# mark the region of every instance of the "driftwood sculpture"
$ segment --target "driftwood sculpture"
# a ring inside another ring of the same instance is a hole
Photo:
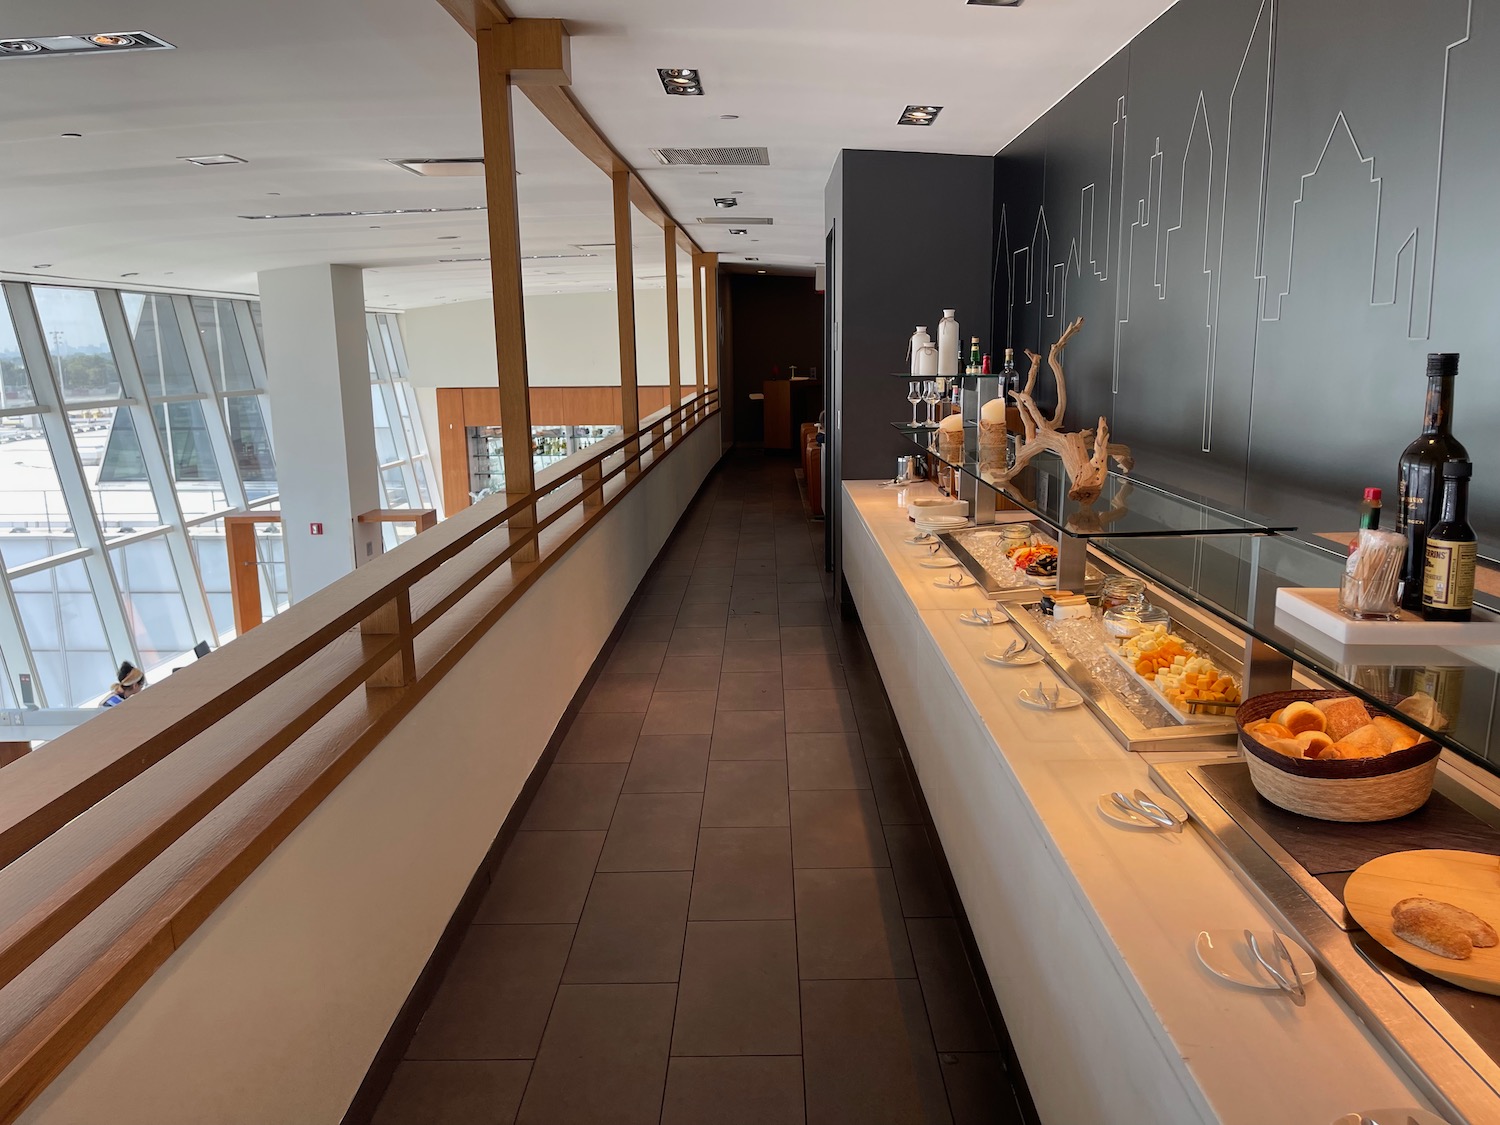
[[[1032,364],[1024,389],[1009,393],[1015,402],[1024,427],[1024,439],[1018,444],[1015,464],[998,478],[1010,482],[1040,451],[1049,450],[1060,456],[1070,481],[1069,498],[1083,504],[1092,504],[1100,496],[1106,479],[1108,462],[1112,457],[1125,473],[1134,466],[1128,446],[1110,443],[1107,420],[1100,416],[1096,430],[1061,433],[1067,402],[1066,380],[1061,357],[1066,344],[1081,330],[1084,323],[1081,317],[1071,323],[1049,351],[1047,362],[1056,380],[1057,405],[1050,419],[1043,414],[1033,398],[1041,369],[1041,356],[1028,350],[1026,354]]]

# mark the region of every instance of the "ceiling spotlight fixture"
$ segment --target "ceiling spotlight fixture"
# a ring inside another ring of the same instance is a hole
[[[699,72],[695,69],[679,68],[658,68],[657,72],[665,92],[670,95],[689,96],[700,96],[705,93]]]
[[[747,256],[744,261],[751,262],[758,262],[760,259],[757,257]]]
[[[208,155],[186,156],[178,159],[201,166],[210,166],[248,163],[245,159],[228,154],[212,154]]]
[[[1012,7],[1019,6],[1024,0],[966,0],[967,4],[971,6],[981,6]]]
[[[39,264],[33,265],[32,269],[47,269],[52,268],[52,263],[43,263]]]
[[[78,139],[82,138],[83,134],[75,132],[68,132],[59,135],[61,138],[72,139]]]
[[[484,175],[484,161],[482,157],[454,158],[388,159],[387,162],[415,174],[427,177],[476,177]]]
[[[132,31],[75,35],[38,36],[27,39],[0,39],[0,58],[37,58],[112,53],[127,51],[174,49],[174,45],[146,32]]]
[[[931,126],[943,107],[939,106],[917,105],[908,105],[899,118],[898,124],[903,125]]]
[[[139,276],[139,272],[128,272],[120,275],[122,279],[132,277]]]
[[[728,233],[732,235],[741,236],[748,234],[748,230],[744,228],[729,228]]]
[[[732,196],[727,197],[717,197],[713,200],[717,208],[732,208],[738,206],[738,200]]]
[[[738,114],[721,114],[718,119],[725,121],[731,121],[740,119]]]
[[[767,273],[767,270],[763,269],[759,269],[756,273],[763,275]]]

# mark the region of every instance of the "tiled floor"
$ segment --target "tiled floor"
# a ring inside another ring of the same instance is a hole
[[[1021,1120],[978,992],[872,659],[860,630],[833,615],[821,563],[821,526],[806,519],[790,463],[742,453],[721,469],[664,552],[538,792],[374,1119],[377,1125],[926,1125],[1010,1125]]]

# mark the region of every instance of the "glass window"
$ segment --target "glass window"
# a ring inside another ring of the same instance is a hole
[[[38,286],[32,290],[47,348],[57,375],[63,401],[73,403],[120,399],[124,397],[117,368],[105,331],[97,294],[93,290]]]
[[[382,388],[379,384],[371,384],[371,395],[378,463],[383,465],[399,460],[401,456],[395,442]]]
[[[245,487],[247,498],[251,501],[274,494],[276,490],[276,480],[274,456],[262,413],[264,395],[234,396],[223,401],[232,449]]]
[[[75,560],[13,581],[16,602],[32,652],[36,671],[50,706],[82,706],[108,692],[119,666],[110,651],[104,628],[83,561]]]
[[[378,372],[372,347],[367,336],[367,355],[370,379],[372,383],[379,381],[380,376]]]
[[[397,465],[380,471],[386,499],[385,507],[390,508],[404,508],[412,506],[401,466]]]
[[[78,543],[61,487],[54,458],[38,415],[0,417],[0,559],[8,569],[77,547]]]
[[[416,407],[414,390],[406,381],[398,381],[393,385],[408,449],[414,454],[425,454],[427,450]]]
[[[220,391],[252,390],[256,387],[232,301],[222,299],[192,297],[192,305],[215,387]]]
[[[121,297],[136,356],[148,395],[153,397],[192,394],[197,392],[172,299],[168,296],[153,294],[121,293]]]
[[[378,314],[377,320],[389,371],[393,377],[401,377],[407,375],[404,352],[399,337],[399,329],[393,327],[387,314]]]
[[[138,435],[129,408],[109,408],[68,412],[69,427],[82,464],[85,480],[106,536],[118,535],[158,525],[162,522],[150,485]]]
[[[193,636],[182,589],[166,539],[158,538],[113,549],[108,554],[123,599],[127,617],[144,667],[151,668],[190,653],[198,639]]]
[[[152,410],[162,445],[166,452],[177,494],[186,518],[190,519],[229,506],[220,471],[206,427],[202,404],[199,400],[155,405]]]
[[[257,526],[256,542],[261,581],[262,607],[269,607],[266,616],[278,614],[288,608],[287,575],[284,541],[279,524],[266,524]]]
[[[233,635],[235,628],[230,588],[227,540],[223,520],[189,527],[189,538],[209,605],[210,614],[216,631],[220,638]]]
[[[428,473],[428,465],[425,459],[420,458],[413,461],[413,469],[421,500],[421,506],[426,507],[433,507],[432,497],[433,491]]]
[[[264,343],[261,307],[259,301],[252,301],[248,304],[260,351],[264,354]]]
[[[21,355],[17,338],[4,293],[0,293],[0,410],[34,405],[35,400],[31,384]]]

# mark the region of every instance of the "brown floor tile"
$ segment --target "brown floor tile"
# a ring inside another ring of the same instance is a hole
[[[678,627],[674,629],[668,651],[668,656],[721,656],[725,641],[726,627],[714,627],[688,628]]]
[[[598,865],[598,871],[691,871],[694,860],[700,812],[704,798],[699,793],[653,793],[649,794],[622,794],[619,798]]]
[[[678,628],[721,628],[726,625],[730,606],[726,603],[696,603],[691,605],[684,605],[678,612],[676,623]]]
[[[704,564],[700,553],[700,557],[689,580],[689,588],[701,586],[730,586],[733,581],[733,567],[732,563],[722,566],[712,566]]]
[[[803,979],[915,977],[915,968],[894,882],[888,869],[866,868],[862,869],[796,870],[795,887],[800,972]]]
[[[562,985],[518,1116],[518,1125],[658,1125],[663,1096],[676,991],[671,984],[635,985]]]
[[[924,819],[904,762],[899,759],[871,760],[869,768],[882,822],[888,824],[920,824]]]
[[[669,642],[675,623],[675,614],[656,617],[632,617],[626,622],[619,640],[626,642]]]
[[[686,574],[669,573],[663,570],[654,569],[642,584],[641,593],[651,595],[681,595],[688,585],[688,578]],[[673,557],[674,547],[668,546],[658,558],[658,564],[673,564],[677,566],[686,561],[691,569],[692,558]],[[691,555],[697,555],[694,550]]]
[[[783,654],[806,653],[836,653],[838,649],[833,629],[825,626],[779,628]]]
[[[457,953],[424,1016],[406,1053],[410,1059],[523,1059],[535,1056],[575,930],[572,925],[470,926]]]
[[[642,594],[633,602],[632,615],[637,618],[649,616],[674,616],[680,607],[682,600],[682,592],[669,594]]]
[[[858,735],[850,732],[833,733],[795,733],[787,735],[787,751],[789,788],[795,790],[870,789],[871,782]]]
[[[884,723],[869,724],[861,722],[860,735],[865,755],[868,761],[895,759],[901,758],[901,744],[899,735],[892,725]]]
[[[838,690],[846,687],[842,665],[837,654],[829,653],[809,653],[805,654],[789,654],[783,658],[783,673],[786,684],[802,689]]]
[[[955,1125],[1022,1125],[1023,1121],[1001,1055],[997,1053],[946,1053],[938,1057]]]
[[[734,593],[744,595],[760,594],[767,595],[775,595],[777,586],[777,577],[773,574],[735,574],[732,584]]]
[[[953,911],[946,885],[924,825],[885,825],[883,829],[893,872],[901,899],[903,914],[907,917],[950,917]]]
[[[667,647],[665,642],[622,641],[616,644],[604,668],[605,674],[646,674],[659,672]]]
[[[782,688],[782,674],[778,671],[765,672],[725,672],[721,674],[718,690],[717,709],[721,711],[783,711]]]
[[[721,711],[716,714],[710,754],[711,760],[784,760],[786,755],[786,738],[783,712],[770,711],[766,712],[755,711],[727,712]]]
[[[874,796],[869,790],[798,790],[790,794],[792,817],[794,865],[799,868],[888,867],[889,861]]]
[[[576,923],[579,919],[605,838],[604,831],[520,831],[509,842],[489,888],[474,917],[475,924],[503,924]]]
[[[778,571],[780,582],[788,584],[802,584],[819,585],[822,575],[821,568],[814,567],[809,561],[798,564],[779,566]],[[805,554],[805,550],[797,553]]]
[[[780,636],[779,624],[776,618],[770,615],[753,615],[749,616],[730,616],[727,628],[727,636],[729,640],[741,640],[756,641],[779,640]]]
[[[716,691],[698,691],[659,692],[653,696],[642,729],[642,735],[685,734],[713,734]]]
[[[742,592],[736,589],[732,595],[729,605],[729,612],[736,616],[746,616],[763,615],[772,617],[777,616],[779,605],[775,592]]]
[[[766,827],[787,826],[790,822],[785,763],[778,761],[733,761],[711,760],[704,797],[702,827]]]
[[[370,1125],[490,1125],[512,1125],[532,1067],[530,1061],[404,1061],[400,1063]],[[797,1075],[798,1109],[800,1114],[801,1077],[799,1064]]]
[[[666,793],[703,792],[710,744],[710,735],[656,735],[642,737],[638,743],[622,789],[623,793]]]
[[[737,560],[742,561],[746,560],[775,559],[775,542],[769,537],[761,538],[760,533],[766,529],[755,526],[748,527],[742,522],[742,537],[737,552]]]
[[[795,925],[792,921],[698,921],[688,923],[672,1044],[672,1055],[796,1055],[801,1050]]]
[[[602,872],[595,876],[562,978],[564,983],[646,983],[673,982],[678,979],[691,883],[691,872]]]
[[[791,919],[795,918],[790,830],[784,827],[756,828],[704,828],[700,830],[689,917],[695,920],[732,920]]]
[[[656,692],[716,691],[721,667],[720,658],[712,656],[695,656],[691,657],[666,657],[657,679]]]
[[[532,801],[521,827],[527,830],[596,830],[608,828],[627,768],[624,764],[554,764],[549,769]]]
[[[804,1067],[808,1125],[947,1125],[951,1120],[938,1063],[923,1021],[919,991],[914,981],[803,981]]]
[[[705,584],[689,586],[684,595],[683,609],[699,605],[728,606],[731,594],[731,587],[727,582],[723,584]]]
[[[787,729],[789,733],[818,733],[848,731],[858,731],[853,709],[847,691],[790,689],[785,692]]]
[[[644,713],[615,713],[605,712],[582,714],[575,716],[559,749],[555,761],[561,763],[629,763],[644,720]]]
[[[799,1057],[672,1058],[660,1125],[804,1125],[802,1065]]]
[[[581,707],[582,713],[643,713],[648,707],[656,678],[655,673],[641,674],[625,674],[607,673],[599,676]]]
[[[907,920],[907,930],[927,1010],[934,1043],[939,1051],[954,1052],[997,1051],[999,1045],[983,1005],[967,959],[957,922],[950,918],[912,918]]]
[[[779,618],[781,626],[790,628],[803,627],[821,627],[830,620],[828,607],[822,600],[815,602],[802,602],[780,603]]]
[[[735,562],[735,576],[764,574],[775,575],[775,563],[774,558],[756,559],[745,559],[737,558]]]
[[[783,666],[779,640],[751,641],[731,638],[727,640],[723,656],[722,671],[728,673],[761,672],[781,672]]]
[[[818,581],[802,582],[786,581],[785,576],[785,568],[779,568],[778,575],[782,580],[778,583],[777,592],[778,600],[783,604],[792,604],[811,603],[824,604],[826,597],[822,585]]]

